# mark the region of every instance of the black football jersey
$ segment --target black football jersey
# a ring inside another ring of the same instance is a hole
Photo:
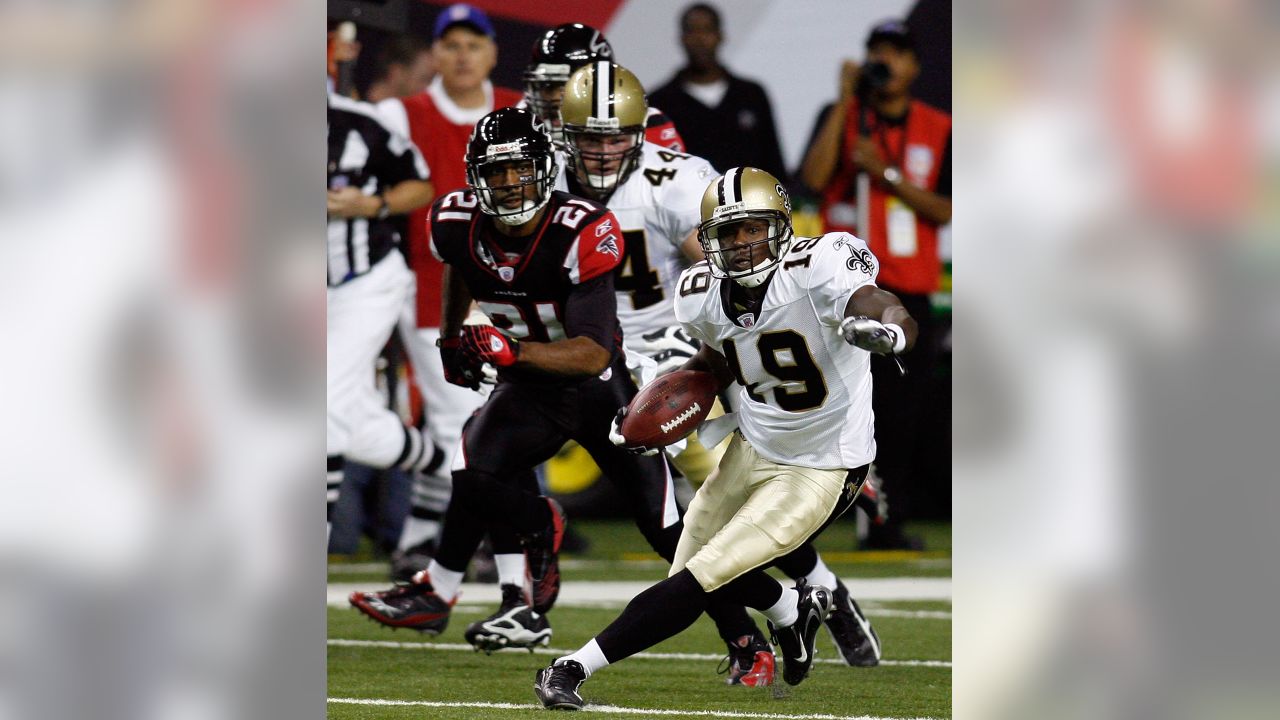
[[[437,199],[431,208],[429,229],[431,252],[464,281],[473,299],[497,329],[512,338],[548,343],[584,334],[595,337],[613,354],[620,352],[621,340],[611,278],[625,251],[617,219],[604,205],[562,192],[553,192],[541,221],[533,233],[521,238],[510,238],[496,231],[493,219],[482,212],[475,194],[469,189],[449,193]],[[608,329],[601,338],[596,331],[587,332],[586,327]],[[506,372],[503,377],[516,378],[527,374]]]

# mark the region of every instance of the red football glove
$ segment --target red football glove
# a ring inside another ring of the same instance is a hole
[[[474,390],[479,390],[482,374],[481,364],[473,361],[466,357],[461,348],[462,342],[462,337],[439,338],[436,343],[440,350],[445,378],[447,382]]]
[[[514,339],[508,338],[491,325],[463,325],[462,352],[470,359],[478,363],[488,363],[500,368],[508,367],[516,363],[519,353],[519,343]]]

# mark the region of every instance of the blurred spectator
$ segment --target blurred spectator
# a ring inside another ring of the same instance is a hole
[[[841,71],[841,98],[825,116],[800,170],[801,181],[822,197],[826,229],[850,231],[866,240],[881,263],[878,285],[898,296],[921,327],[915,352],[906,355],[907,375],[883,358],[873,358],[878,453],[876,465],[893,508],[888,524],[873,527],[868,543],[872,547],[894,547],[906,544],[901,535],[904,491],[919,481],[917,458],[921,457],[922,407],[937,352],[936,323],[932,322],[930,294],[938,290],[941,270],[937,249],[939,226],[950,222],[951,121],[948,115],[911,97],[910,86],[921,71],[910,28],[894,19],[875,26],[867,38],[867,64],[861,68],[847,61]]]
[[[444,8],[434,21],[432,56],[438,73],[424,92],[410,97],[386,99],[377,106],[389,126],[410,137],[421,149],[430,167],[437,197],[467,186],[464,158],[468,139],[476,122],[495,109],[512,106],[521,101],[521,91],[494,86],[488,79],[498,60],[493,25],[483,11],[462,3]],[[431,255],[427,234],[427,209],[411,214],[408,255],[417,278],[416,300],[410,297],[399,326],[426,408],[426,426],[432,438],[451,454],[457,446],[464,421],[483,403],[483,395],[445,382],[441,361],[435,342],[439,338],[442,264]],[[405,526],[392,569],[402,577],[426,565],[451,489],[446,462],[443,473],[416,477],[411,515]]]
[[[780,179],[789,177],[784,168],[771,105],[763,87],[756,83],[733,75],[718,61],[717,52],[723,41],[720,13],[710,5],[699,3],[687,7],[680,20],[681,40],[688,62],[674,77],[650,96],[650,104],[662,108],[679,129],[689,153],[703,157],[721,172],[735,166],[749,166],[762,169]]]
[[[430,45],[418,38],[410,36],[398,36],[389,40],[377,56],[374,78],[364,94],[364,99],[374,104],[390,98],[402,98],[424,93],[436,73]]]

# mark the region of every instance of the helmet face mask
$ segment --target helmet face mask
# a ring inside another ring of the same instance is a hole
[[[482,211],[504,224],[514,226],[529,222],[549,202],[557,170],[554,153],[544,127],[534,114],[526,110],[507,108],[489,114],[477,124],[469,143],[466,159],[468,183],[476,193]]]
[[[598,196],[605,195],[624,182],[641,164],[648,107],[643,88],[636,77],[628,70],[610,62],[601,61],[585,65],[574,72],[565,87],[564,98],[560,108],[568,166],[581,184]]]
[[[569,167],[582,184],[593,191],[600,193],[608,192],[624,182],[639,165],[644,139],[644,130],[632,128],[627,131],[613,132],[591,132],[574,129],[564,132]]]
[[[713,277],[732,280],[744,287],[753,288],[765,283],[790,247],[792,236],[789,195],[773,175],[753,168],[733,168],[710,185],[704,195],[702,205],[702,220],[698,232],[698,240],[709,261]]]

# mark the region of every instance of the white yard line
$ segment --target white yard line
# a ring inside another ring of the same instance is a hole
[[[844,579],[852,595],[859,601],[935,600],[950,601],[952,596],[952,582],[950,578],[897,577],[893,578],[878,578]],[[564,606],[591,607],[608,606],[626,602],[653,584],[649,581],[567,581],[562,584],[558,604]],[[464,583],[461,587],[460,599],[468,604],[481,603],[500,603],[501,597],[498,584],[484,584]],[[390,585],[379,586],[368,583],[329,583],[327,591],[327,602],[330,607],[348,607],[347,596],[352,592],[384,589]]]
[[[768,720],[934,720],[930,718],[894,718],[870,716],[849,716],[825,714],[786,714],[697,710],[679,710],[621,707],[617,706],[588,704],[582,709],[586,712],[601,712],[649,716],[737,718]],[[328,702],[333,704],[387,706],[531,710],[542,710],[541,705],[531,704],[473,702],[415,701],[354,698],[328,698]]]
[[[462,643],[437,643],[381,641],[331,638],[327,642],[329,646],[376,648],[407,650],[424,650],[477,652],[471,645]],[[641,652],[630,657],[639,659],[672,660],[717,661],[722,659],[723,655],[708,653],[675,653]],[[919,667],[948,668],[952,667],[951,661],[933,660],[881,660],[880,665],[894,667]],[[533,649],[533,654],[559,657],[572,653],[571,649],[541,647]],[[814,657],[814,662],[824,664],[845,665],[844,661],[839,659]],[[515,653],[528,653],[528,649],[507,649],[496,652]]]

